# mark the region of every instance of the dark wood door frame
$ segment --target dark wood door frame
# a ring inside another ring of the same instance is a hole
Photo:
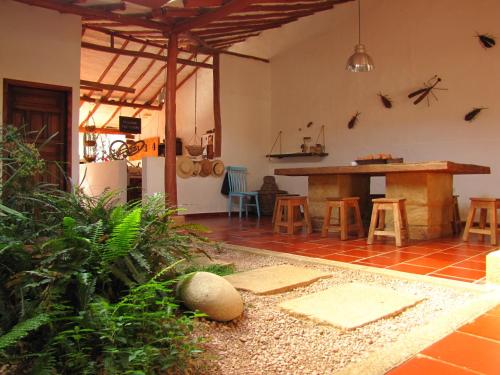
[[[66,121],[66,157],[67,161],[66,168],[66,173],[68,177],[72,178],[72,104],[72,87],[62,86],[42,83],[8,79],[3,79],[3,124],[7,124],[8,114],[8,103],[9,87],[14,86],[20,86],[29,88],[42,89],[64,92],[67,94],[66,99],[67,103],[66,104],[67,108],[66,113],[67,118]]]

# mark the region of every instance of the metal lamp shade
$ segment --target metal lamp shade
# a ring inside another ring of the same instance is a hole
[[[372,58],[366,53],[364,45],[359,44],[355,46],[355,50],[354,54],[350,56],[347,63],[346,70],[353,72],[368,72],[374,70],[374,64]]]

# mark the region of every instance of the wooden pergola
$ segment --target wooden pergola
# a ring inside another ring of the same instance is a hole
[[[103,103],[117,107],[99,131],[107,133],[117,132],[106,127],[122,108],[135,108],[134,117],[145,109],[161,110],[165,104],[165,191],[170,205],[177,206],[176,165],[175,145],[176,139],[176,90],[201,68],[214,69],[214,116],[216,133],[221,134],[221,125],[219,101],[219,55],[225,54],[267,62],[264,58],[228,51],[232,45],[258,35],[265,30],[277,28],[306,16],[333,8],[337,4],[353,0],[148,0],[14,0],[30,5],[81,16],[82,20],[82,49],[93,51],[113,56],[96,81],[81,80],[81,103],[94,103],[90,113],[80,123],[81,128]],[[120,56],[129,56],[130,60],[119,76],[108,81],[107,74]],[[129,85],[122,84],[139,60],[147,63],[135,75]],[[220,156],[221,140],[216,145],[215,155]],[[206,56],[200,61],[195,57],[199,54]],[[154,63],[161,65],[153,73]],[[166,95],[164,101],[159,99],[162,94]],[[180,74],[185,76],[178,82]]]

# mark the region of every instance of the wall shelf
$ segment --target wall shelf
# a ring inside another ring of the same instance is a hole
[[[270,154],[266,155],[266,157],[273,158],[280,158],[301,157],[323,157],[328,156],[328,153],[311,153],[297,152],[299,153],[294,153],[274,154]]]

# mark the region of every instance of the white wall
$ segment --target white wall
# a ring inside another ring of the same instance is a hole
[[[106,191],[117,192],[117,200],[121,203],[127,203],[127,161],[123,160],[118,160],[116,161],[112,161],[100,163],[96,163],[80,164],[80,185],[82,189],[87,195],[95,197],[100,195]]]
[[[72,175],[77,181],[78,173],[78,133],[80,62],[80,42],[81,26],[79,17],[60,13],[6,0],[0,0],[0,83],[3,87],[3,79],[11,79],[72,87],[73,91],[72,95],[73,103],[71,110],[73,127],[72,136]],[[3,103],[3,90],[0,90],[0,103]],[[0,105],[0,118],[3,118],[3,106]]]
[[[320,125],[326,125],[326,148],[330,156],[318,162],[275,161],[269,165],[269,173],[278,167],[336,165],[349,163],[360,155],[383,152],[403,157],[408,161],[448,160],[491,166],[492,175],[455,176],[455,192],[461,196],[462,208],[470,196],[500,196],[500,174],[498,150],[500,139],[500,108],[496,105],[500,80],[500,46],[487,50],[483,49],[475,36],[476,31],[500,36],[498,17],[500,13],[500,2],[492,0],[470,1],[440,0],[366,0],[362,2],[363,31],[362,40],[376,64],[376,71],[369,73],[350,73],[345,70],[345,64],[354,47],[357,37],[357,2],[352,2],[339,5],[332,10],[286,26],[251,41],[249,45],[267,48],[271,58],[271,125],[269,145],[279,130],[283,130],[283,151],[298,152],[303,135],[316,136]],[[425,102],[415,107],[406,96],[435,74],[439,74],[447,91],[437,91],[439,102],[432,100],[429,108]],[[295,192],[306,192],[306,178],[279,178],[282,187]],[[463,120],[464,115],[474,107],[488,107],[471,125]],[[395,101],[393,109],[385,110],[376,94],[380,92],[387,94]],[[353,130],[347,129],[347,122],[356,111],[362,112],[359,123]],[[310,121],[315,123],[309,130],[297,131]]]

